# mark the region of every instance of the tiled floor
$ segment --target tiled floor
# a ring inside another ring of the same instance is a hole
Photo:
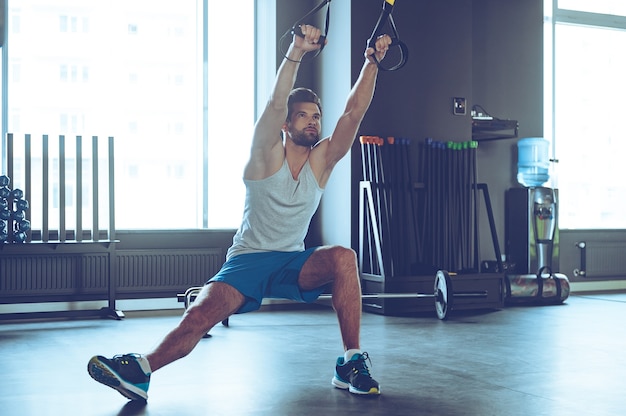
[[[624,323],[626,316],[626,294],[571,296],[563,306],[510,307],[497,311],[454,314],[449,321],[440,321],[433,316],[394,317],[363,314],[363,346],[372,358],[371,372],[381,384],[383,394],[376,398],[359,398],[330,386],[335,358],[342,351],[334,313],[327,307],[286,311],[257,312],[232,318],[230,327],[215,327],[212,338],[203,339],[191,355],[153,374],[147,405],[135,405],[114,391],[93,381],[86,372],[87,361],[92,355],[147,351],[178,319],[182,311],[127,313],[126,320],[79,320],[0,323],[0,415],[179,415],[470,415],[626,415],[626,339]]]

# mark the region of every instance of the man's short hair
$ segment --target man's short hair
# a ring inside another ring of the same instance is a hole
[[[287,121],[289,122],[291,119],[294,103],[309,102],[313,103],[317,105],[321,116],[322,112],[322,108],[320,99],[316,93],[310,89],[300,87],[292,90],[288,98],[288,108]]]

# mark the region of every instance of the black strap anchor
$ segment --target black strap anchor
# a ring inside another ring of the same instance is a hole
[[[391,67],[384,67],[376,58],[374,53],[372,56],[381,71],[392,71],[400,69],[406,64],[408,57],[408,49],[405,43],[400,40],[392,15],[395,0],[385,0],[383,3],[383,8],[375,27],[370,37],[367,42],[367,46],[374,48],[376,43],[377,37],[383,34],[382,28],[388,21],[392,31],[391,42],[390,47],[398,47],[400,50],[400,61],[395,65]]]
[[[303,37],[300,26],[307,23],[304,21],[327,5],[325,21],[324,34],[320,36],[318,42],[321,46],[312,57],[311,59],[316,58],[324,48],[329,29],[330,19],[330,4],[331,0],[323,0],[320,4],[294,23],[293,26],[282,35],[279,42],[279,47],[283,56],[288,59],[286,55],[285,39],[290,35],[296,35],[300,37]]]

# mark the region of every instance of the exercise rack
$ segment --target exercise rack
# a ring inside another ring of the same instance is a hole
[[[502,276],[498,274],[479,274],[478,197],[483,192],[497,260],[501,258],[487,185],[477,183],[476,151],[479,144],[475,141],[459,142],[438,142],[427,138],[421,145],[419,163],[411,169],[411,140],[402,138],[362,136],[360,140],[363,179],[359,183],[359,263],[364,291],[368,293],[388,293],[414,291],[424,293],[432,289],[432,278],[438,270],[452,271],[455,287],[467,291],[487,291],[491,294],[484,300],[464,301],[458,306],[468,308],[498,308],[502,306]],[[429,311],[429,306],[418,299],[410,300],[382,300],[363,303],[367,310],[386,313],[421,311]],[[393,303],[398,307],[387,307]]]
[[[44,133],[39,140],[26,133],[22,140],[9,133],[6,137],[6,173],[13,182],[15,187],[19,186],[30,203],[25,212],[26,218],[37,228],[30,230],[25,243],[0,244],[0,304],[63,302],[99,300],[107,299],[109,305],[98,310],[70,310],[0,314],[1,319],[24,317],[53,317],[71,315],[93,315],[120,319],[125,316],[115,308],[116,288],[115,246],[117,242],[115,224],[114,137],[102,140],[96,136],[89,138],[75,136],[74,152],[68,152],[69,144],[64,134],[54,138]],[[75,211],[75,228],[71,230],[66,229],[69,191]],[[87,228],[83,217],[83,207],[88,207],[91,203],[91,223]],[[101,211],[105,211],[107,225],[103,230],[99,227]],[[42,216],[33,221],[33,208],[36,204]],[[68,174],[70,163],[74,166],[75,175]],[[58,207],[58,218],[54,219],[54,230],[50,225]],[[87,189],[91,199],[85,197],[82,189]],[[42,154],[33,157],[34,149]],[[9,220],[9,233],[14,228]],[[83,151],[90,146],[90,152]],[[41,186],[40,192],[33,192]]]

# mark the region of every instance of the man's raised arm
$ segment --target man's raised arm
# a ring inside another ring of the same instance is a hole
[[[322,47],[318,43],[321,33],[318,28],[308,25],[301,25],[302,36],[293,35],[293,40],[278,70],[272,93],[262,114],[255,125],[250,160],[245,170],[244,177],[251,179],[259,179],[267,176],[279,168],[284,156],[282,144],[281,129],[286,120],[287,112],[287,101],[296,79],[300,61],[307,52],[314,51]]]
[[[351,147],[364,116],[369,107],[373,97],[378,73],[378,66],[371,56],[375,54],[379,62],[383,59],[389,47],[391,40],[387,34],[377,38],[375,48],[367,48],[365,52],[365,61],[358,77],[348,96],[345,109],[338,122],[325,147],[320,148],[323,157],[324,171],[319,179],[321,186],[325,184],[335,164],[348,153]]]

